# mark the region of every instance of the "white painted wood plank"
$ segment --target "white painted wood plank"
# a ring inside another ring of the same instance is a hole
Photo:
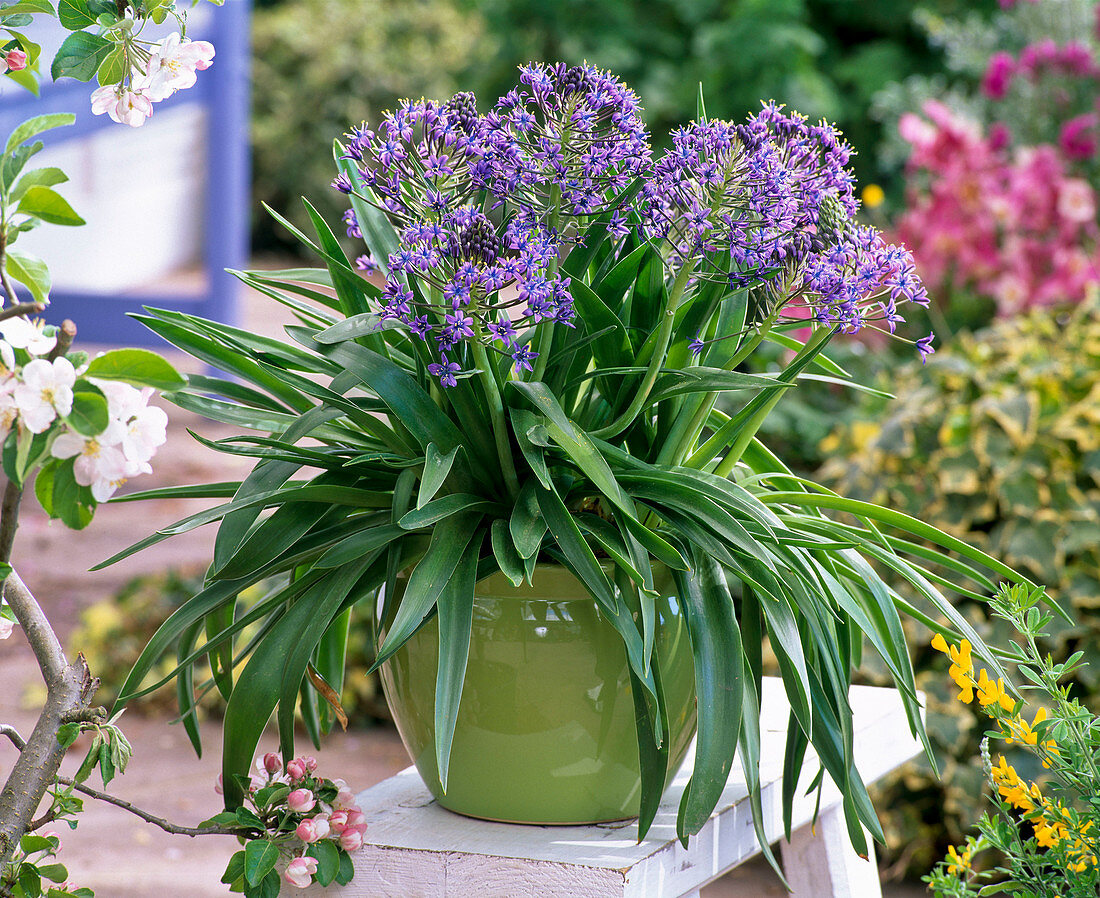
[[[782,845],[783,867],[786,878],[792,889],[792,898],[815,898],[824,894],[838,898],[881,898],[881,889],[873,844],[869,842],[867,859],[859,857],[851,846],[841,807],[835,805],[820,815],[813,832],[809,824],[792,833],[791,841]]]
[[[357,874],[351,886],[342,890],[312,890],[303,894],[418,898],[474,895],[474,891],[458,891],[469,883],[504,882],[496,874],[515,876],[516,885],[496,893],[477,887],[478,898],[501,894],[525,897],[523,869],[537,870],[540,896],[582,896],[586,898],[681,898],[759,852],[741,768],[736,763],[715,814],[685,850],[675,838],[676,809],[691,768],[691,756],[665,796],[646,841],[636,842],[636,822],[582,827],[519,826],[467,819],[438,807],[412,767],[359,795],[368,824],[365,844],[354,856]],[[874,781],[918,752],[920,744],[909,733],[900,698],[893,690],[854,686],[849,697],[855,714],[856,763],[867,782]],[[783,748],[789,710],[780,680],[765,679],[762,697],[762,766],[764,828],[771,842],[782,836],[781,782]],[[799,828],[812,818],[817,796],[799,797],[795,801],[793,828]],[[839,791],[828,780],[820,807],[827,808],[839,801]],[[816,757],[808,752],[803,782],[817,771]]]

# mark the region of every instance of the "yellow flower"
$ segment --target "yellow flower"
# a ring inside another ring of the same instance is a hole
[[[1004,690],[1003,680],[999,678],[995,681],[990,680],[984,667],[980,671],[977,683],[977,695],[979,703],[983,708],[998,704],[1006,711],[1011,712],[1015,706],[1015,702]]]
[[[948,673],[960,688],[959,700],[968,703],[972,702],[974,697],[974,667],[971,655],[971,644],[964,638],[958,647],[948,645],[941,633],[935,635],[932,640],[931,647],[948,655],[953,662]]]
[[[967,848],[962,851],[961,855],[957,853],[954,846],[949,846],[947,854],[950,861],[947,867],[948,873],[954,875],[961,875],[969,870],[971,861],[971,849]]]
[[[885,196],[883,189],[878,184],[870,183],[865,186],[862,191],[862,204],[868,208],[876,208],[884,202]]]
[[[992,776],[1002,797],[1016,808],[1025,811],[1032,811],[1038,803],[1042,804],[1042,795],[1038,785],[1025,783],[1002,755],[997,766],[992,768]]]
[[[1005,740],[1007,744],[1018,742],[1039,747],[1048,753],[1055,755],[1059,754],[1057,743],[1052,739],[1045,740],[1040,744],[1039,737],[1034,728],[1048,717],[1046,708],[1038,708],[1033,721],[1030,725],[1021,718],[1013,719],[1005,722],[1009,732]],[[1049,768],[1050,764],[1049,759],[1044,759],[1043,766]]]

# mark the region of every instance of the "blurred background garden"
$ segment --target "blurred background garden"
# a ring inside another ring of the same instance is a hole
[[[1096,193],[1100,161],[1100,3],[1073,0],[524,0],[256,0],[252,16],[252,252],[262,261],[286,262],[300,244],[260,207],[261,200],[301,224],[303,191],[337,226],[345,207],[332,189],[332,139],[405,97],[446,98],[460,88],[493,98],[509,87],[517,64],[531,60],[590,62],[615,72],[646,99],[648,121],[658,146],[703,85],[708,115],[739,120],[768,98],[839,125],[853,145],[865,219],[910,246],[934,301],[927,315],[905,325],[914,340],[934,330],[936,351],[923,366],[909,347],[889,340],[833,343],[830,356],[869,389],[859,394],[810,375],[770,415],[763,438],[790,467],[845,493],[907,512],[980,546],[1041,584],[1072,613],[1074,624],[1059,623],[1045,647],[1059,657],[1080,650],[1088,661],[1074,685],[1083,701],[1100,712],[1100,276]],[[889,877],[919,879],[986,809],[978,747],[987,723],[955,699],[937,653],[928,647],[916,657],[942,776],[915,762],[876,791],[890,845],[879,858]],[[141,579],[84,611],[70,643],[84,650],[108,700],[154,629],[191,591],[202,568],[183,568]],[[387,713],[376,683],[363,675],[371,660],[366,629],[351,634],[358,653],[343,701],[355,727],[386,726]],[[998,645],[1007,638],[967,595],[954,595],[985,638]],[[153,695],[145,712],[168,716],[176,698]],[[912,626],[912,644],[925,645],[928,637]],[[1022,759],[1021,773],[1042,777]],[[212,694],[205,713],[220,712]]]

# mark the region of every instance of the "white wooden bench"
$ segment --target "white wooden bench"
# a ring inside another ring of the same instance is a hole
[[[692,766],[691,753],[666,795],[646,840],[636,841],[636,822],[583,826],[549,827],[493,823],[461,817],[437,806],[412,767],[358,795],[369,825],[362,848],[353,854],[355,877],[347,887],[311,888],[302,895],[360,898],[698,898],[700,888],[760,852],[740,765],[736,763],[714,814],[685,850],[675,838],[677,806]],[[792,840],[781,847],[784,872],[796,898],[879,898],[881,892],[874,858],[861,860],[850,847],[837,790],[827,776],[816,825],[811,827],[817,793],[802,794],[818,766],[811,749],[794,806]],[[910,733],[900,698],[894,690],[859,686],[851,688],[857,766],[866,782],[873,782],[920,752],[920,744]],[[782,839],[781,784],[783,751],[789,710],[780,681],[765,679],[762,700],[761,784],[765,831],[772,842]]]

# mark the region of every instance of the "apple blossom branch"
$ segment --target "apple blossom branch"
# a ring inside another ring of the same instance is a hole
[[[66,786],[70,786],[83,794],[100,801],[116,806],[169,833],[194,837],[202,835],[227,835],[238,836],[252,832],[242,827],[229,827],[216,825],[193,827],[181,826],[154,815],[134,805],[130,802],[75,781],[67,776],[56,776],[57,782]]]

